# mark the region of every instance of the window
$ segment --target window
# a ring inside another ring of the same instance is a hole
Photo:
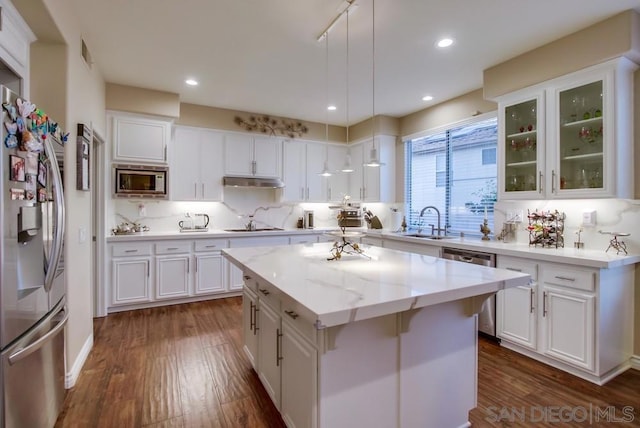
[[[457,126],[426,133],[422,136],[405,141],[405,195],[407,218],[410,228],[421,228],[427,233],[431,233],[431,225],[437,229],[438,216],[436,210],[428,208],[420,218],[421,211],[428,206],[436,207],[440,214],[440,229],[447,227],[450,233],[462,232],[480,235],[480,227],[486,211],[490,225],[493,221],[493,209],[497,194],[497,166],[496,162],[497,140],[497,120],[495,116],[488,118],[484,116]]]

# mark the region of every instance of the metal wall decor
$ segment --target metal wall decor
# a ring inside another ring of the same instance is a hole
[[[308,127],[298,121],[291,121],[283,119],[278,119],[265,115],[261,115],[257,116],[251,116],[246,120],[238,116],[234,117],[234,122],[245,130],[252,132],[257,132],[274,136],[279,135],[291,138],[300,137],[308,132]]]

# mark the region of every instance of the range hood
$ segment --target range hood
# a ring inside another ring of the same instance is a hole
[[[284,182],[277,178],[267,178],[245,177],[226,176],[222,178],[224,186],[243,187],[268,188],[284,188]]]

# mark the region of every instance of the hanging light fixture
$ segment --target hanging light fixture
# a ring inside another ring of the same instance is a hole
[[[347,14],[346,19],[346,143],[349,144],[349,14]],[[341,172],[346,173],[351,173],[355,171],[351,163],[351,158],[348,153],[345,158],[345,162],[342,168],[341,167]]]
[[[372,119],[371,117],[372,125],[372,147],[369,156],[369,160],[363,165],[370,167],[379,167],[385,165],[380,161],[375,141],[375,0],[372,0]]]
[[[331,172],[328,165],[329,149],[328,139],[329,117],[329,111],[326,107],[329,102],[329,36],[327,32],[324,37],[325,39],[325,49],[326,85],[326,97],[325,109],[326,113],[325,130],[325,138],[326,154],[323,169],[319,175],[324,177],[328,177],[333,176]]]

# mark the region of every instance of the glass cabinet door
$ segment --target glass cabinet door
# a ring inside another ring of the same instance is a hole
[[[603,80],[559,92],[559,115],[560,123],[558,152],[559,156],[559,172],[553,183],[559,186],[559,191],[582,189],[603,189],[604,152],[603,139],[603,117],[604,113],[603,102]]]
[[[539,125],[538,98],[517,104],[506,106],[504,112],[504,151],[503,156],[504,160],[504,186],[503,191],[512,195],[523,192],[539,191],[540,181],[538,177],[539,166],[538,145]]]

